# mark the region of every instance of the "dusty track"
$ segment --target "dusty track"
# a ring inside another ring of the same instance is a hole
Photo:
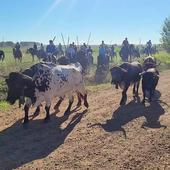
[[[43,124],[44,112],[29,122],[29,127],[23,128],[21,124],[23,112],[15,106],[14,109],[7,112],[0,111],[0,170],[13,169],[50,169],[103,169],[114,170],[123,169],[158,169],[170,169],[170,109],[168,105],[170,106],[170,71],[166,71],[161,74],[161,78],[158,87],[159,91],[155,100],[159,98],[160,101],[149,104],[145,107],[139,103],[135,103],[132,99],[131,88],[129,92],[128,102],[126,106],[119,108],[120,92],[111,87],[105,90],[101,90],[97,92],[89,94],[89,99],[90,107],[87,111],[83,108],[75,111],[68,117],[62,116],[67,100],[63,105],[60,113],[51,115],[51,120],[48,124]]]

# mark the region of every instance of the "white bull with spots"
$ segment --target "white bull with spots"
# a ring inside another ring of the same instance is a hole
[[[82,99],[84,99],[84,104],[87,108],[88,107],[87,96],[83,79],[82,70],[82,66],[78,63],[75,64],[67,65],[66,66],[60,65],[56,66],[52,68],[47,66],[48,65],[42,65],[41,69],[38,72],[33,78],[31,78],[21,73],[15,73],[17,72],[10,73],[9,77],[6,81],[8,86],[8,94],[7,101],[9,101],[12,105],[20,96],[24,96],[29,98],[30,99],[26,101],[25,107],[24,105],[25,114],[24,123],[28,123],[28,114],[29,108],[32,104],[36,107],[40,105],[44,100],[46,104],[45,108],[46,112],[46,117],[45,119],[46,121],[50,119],[50,114],[49,112],[52,100],[56,97],[61,97],[67,95],[69,98],[69,105],[66,111],[67,112],[69,112],[71,108],[73,101],[73,93],[79,93]],[[19,87],[16,86],[21,86]]]

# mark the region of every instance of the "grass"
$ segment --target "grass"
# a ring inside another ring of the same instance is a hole
[[[1,100],[3,101],[0,101],[0,110],[4,111],[9,109],[10,108],[10,104],[9,104],[5,101]]]
[[[111,83],[107,83],[103,84],[91,85],[87,86],[88,93],[89,92],[96,92],[101,90],[105,90],[111,87]]]
[[[6,49],[2,49],[5,53],[5,59],[3,63],[1,61],[0,64],[0,75],[7,76],[10,72],[15,71],[23,70],[38,62],[38,60],[35,56],[35,61],[33,64],[31,55],[26,53],[26,49],[22,49],[23,55],[23,59],[21,63],[18,60],[15,64],[15,61],[12,54],[12,48],[4,48]],[[96,68],[98,52],[98,48],[94,48],[93,51],[94,60],[94,64],[90,71],[90,72],[86,77],[86,85],[90,87],[88,87],[89,91],[95,91],[99,90],[103,88],[103,89],[108,87],[109,77],[110,79],[109,75],[106,79],[108,79],[105,81],[106,85],[105,84],[97,85],[94,81],[94,77]],[[166,53],[165,51],[161,51],[160,53],[153,56],[157,58],[157,59],[161,61],[160,70],[170,69],[170,54]],[[5,83],[4,78],[0,77],[0,101],[6,98],[5,93],[6,95],[6,87]],[[122,62],[121,61],[119,55],[116,59],[115,58],[111,64],[116,63],[114,64]],[[0,107],[4,107],[4,101],[2,101],[2,103],[0,106]],[[118,48],[116,48],[117,56],[120,49]],[[144,56],[140,59],[141,63],[144,57]]]

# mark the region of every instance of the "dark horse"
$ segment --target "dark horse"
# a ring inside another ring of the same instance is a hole
[[[15,48],[13,48],[13,55],[16,63],[16,59],[18,59],[21,63],[22,59],[22,54],[21,50],[19,50]]]
[[[34,61],[34,56],[36,55],[39,60],[43,59],[47,57],[47,55],[45,51],[40,49],[41,50],[37,50],[33,48],[28,48],[27,51],[27,53],[30,53],[32,57],[32,61]]]
[[[134,58],[140,58],[140,54],[139,49],[132,44],[131,45],[130,43],[129,48],[130,62],[132,60],[132,56]]]
[[[101,83],[105,81],[109,70],[109,55],[101,56],[100,54],[97,59],[97,67],[95,75],[95,80],[97,83]]]
[[[127,62],[129,58],[130,53],[129,48],[129,46],[122,46],[121,50],[120,50],[119,54],[122,60],[122,61]]]
[[[157,51],[156,46],[151,46],[153,47],[147,46],[144,48],[144,52],[143,50],[144,54],[146,54],[148,56],[158,53],[158,49]]]
[[[0,50],[0,60],[2,60],[2,63],[5,57],[5,55],[4,51]]]
[[[78,54],[74,57],[76,58],[71,59],[70,62],[74,62],[72,63],[77,62],[78,62],[82,65],[84,73],[87,73],[88,71],[89,62],[89,58],[88,54],[84,51],[82,50],[80,50],[76,53]]]

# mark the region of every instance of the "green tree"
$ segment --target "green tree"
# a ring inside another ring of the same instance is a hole
[[[169,17],[165,19],[161,34],[162,37],[161,40],[163,48],[169,53],[170,53],[170,17]]]

